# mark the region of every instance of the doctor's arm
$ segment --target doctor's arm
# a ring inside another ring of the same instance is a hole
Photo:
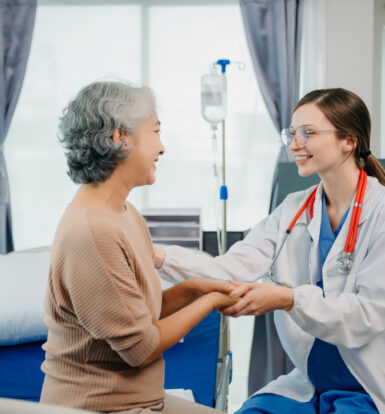
[[[282,210],[281,205],[270,215],[256,225],[250,232],[244,240],[235,244],[223,256],[212,257],[207,254],[190,250],[179,246],[169,246],[164,249],[155,247],[156,266],[164,278],[176,282],[201,277],[210,279],[233,280],[251,282],[266,272],[270,266],[275,250]]]
[[[385,279],[382,275],[385,267],[385,257],[383,253],[385,244],[385,223],[384,228],[371,247],[359,270],[356,281],[357,293],[343,293],[336,297],[324,297],[321,289],[313,285],[303,285],[294,289],[266,284],[252,283],[250,290],[235,304],[222,310],[223,314],[237,317],[243,315],[259,315],[270,311],[279,310],[287,310],[295,323],[304,331],[329,343],[336,345],[342,345],[348,348],[358,348],[368,343],[377,335],[385,331]]]
[[[305,331],[332,344],[345,346],[349,348],[357,348],[369,343],[375,336],[385,331],[385,278],[383,277],[385,266],[384,248],[385,244],[385,221],[383,218],[375,239],[370,246],[366,256],[359,268],[356,281],[357,293],[343,293],[337,297],[323,297],[321,290],[314,286],[302,286],[294,289],[294,305],[290,313],[291,318]]]

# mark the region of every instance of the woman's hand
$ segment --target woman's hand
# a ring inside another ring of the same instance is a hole
[[[221,313],[225,315],[236,317],[243,315],[253,315],[257,316],[269,312],[280,309],[281,310],[290,310],[294,303],[294,297],[292,289],[275,285],[260,283],[255,283],[253,284],[245,284],[249,286],[249,290],[236,303],[221,310]],[[238,287],[246,283],[234,282],[229,282]]]
[[[160,356],[164,351],[172,346],[185,335],[198,323],[212,311],[219,308],[228,307],[237,302],[241,296],[245,294],[249,289],[251,285],[245,284],[236,285],[229,282],[207,281],[203,282],[204,288],[206,290],[217,286],[216,283],[221,283],[230,285],[233,289],[230,293],[212,292],[192,298],[195,295],[192,289],[186,288],[185,284],[192,281],[185,281],[166,291],[167,300],[163,305],[161,318],[153,324],[158,328],[160,336],[159,344],[155,350],[140,366],[146,366]],[[167,311],[163,310],[165,306],[169,309]],[[200,288],[202,289],[202,278]],[[171,303],[168,307],[167,303]]]
[[[200,296],[212,292],[216,292],[229,293],[238,287],[227,281],[215,280],[206,279],[202,278],[198,278],[196,279],[191,279],[188,281],[181,283],[185,283],[195,292],[196,296]]]
[[[229,285],[232,285],[232,289],[230,293],[223,293],[218,291],[209,293],[207,295],[212,301],[213,309],[221,309],[230,307],[238,302],[250,289],[253,285],[246,283],[242,283],[236,286],[233,282],[228,282]]]
[[[220,292],[224,294],[234,295],[239,297],[237,290],[246,292],[246,288],[239,289],[239,286],[232,284],[233,283],[217,280],[212,280],[199,278],[197,279],[192,279],[178,283],[178,284],[162,292],[162,304],[161,319],[177,311],[203,296],[215,292]],[[229,306],[235,302],[227,303],[221,307]]]

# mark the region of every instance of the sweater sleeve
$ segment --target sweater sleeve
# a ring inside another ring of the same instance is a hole
[[[105,340],[118,355],[131,366],[138,366],[155,350],[160,340],[159,331],[153,324],[153,317],[139,288],[135,270],[135,263],[128,247],[115,231],[102,225],[85,228],[67,249],[67,255],[63,269],[63,279],[69,295],[69,300],[79,324],[96,339]]]

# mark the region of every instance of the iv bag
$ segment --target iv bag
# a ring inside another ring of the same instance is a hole
[[[202,115],[206,121],[215,124],[224,120],[226,116],[227,97],[226,94],[226,77],[222,74],[207,74],[202,76],[201,81],[201,105]]]

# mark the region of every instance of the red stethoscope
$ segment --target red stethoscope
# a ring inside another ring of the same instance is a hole
[[[355,247],[357,236],[358,228],[367,182],[367,173],[360,167],[360,172],[355,199],[348,232],[344,248],[337,260],[337,269],[339,273],[345,275],[349,274],[353,264],[353,252]],[[306,208],[309,208],[309,216],[311,221],[313,217],[313,208],[318,187],[318,185],[310,194],[302,206],[289,225],[276,255],[267,274],[268,278],[275,284],[291,288],[290,284],[286,282],[280,282],[275,279],[273,273],[273,267],[286,240],[291,231]]]

